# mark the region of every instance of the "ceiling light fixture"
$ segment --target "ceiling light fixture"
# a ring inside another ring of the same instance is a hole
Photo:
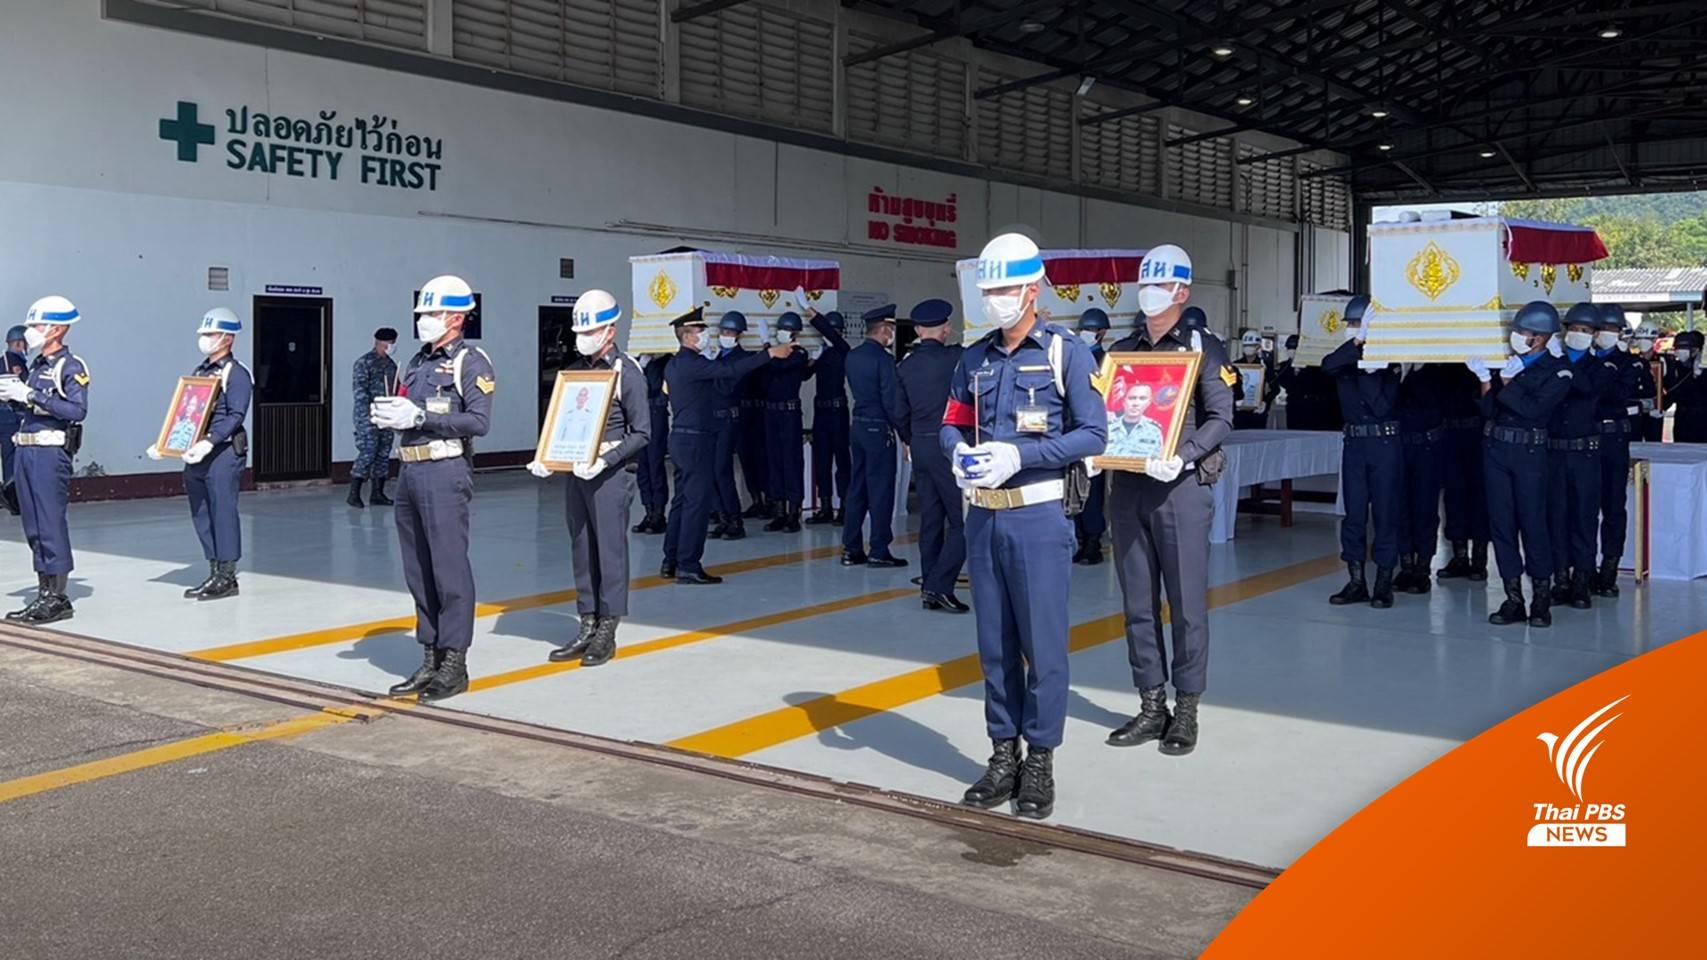
[[[1085,96],[1092,88],[1096,82],[1095,76],[1085,75],[1081,80],[1076,91],[1077,96]]]
[[[1214,56],[1224,58],[1229,57],[1234,53],[1234,49],[1231,44],[1225,43],[1220,43],[1211,48],[1211,52]]]
[[[1021,33],[1033,34],[1041,32],[1046,29],[1046,25],[1039,21],[1029,19],[1020,21],[1018,26]]]
[[[1237,98],[1236,103],[1242,107],[1247,107],[1252,105],[1256,102],[1253,98],[1248,95],[1242,95]]]
[[[1371,110],[1370,115],[1375,118],[1380,119],[1388,117],[1389,113],[1386,109],[1376,108]]]
[[[1622,34],[1622,30],[1615,24],[1609,24],[1598,30],[1598,36],[1603,39],[1610,40],[1619,38]]]
[[[1484,159],[1489,159],[1496,156],[1496,152],[1491,149],[1485,149],[1479,152],[1479,156]]]
[[[1378,150],[1385,152],[1392,150],[1392,144],[1388,143],[1382,143],[1378,145]]]

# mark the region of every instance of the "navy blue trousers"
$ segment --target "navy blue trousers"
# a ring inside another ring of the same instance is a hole
[[[770,499],[797,506],[804,501],[804,463],[802,414],[798,408],[793,410],[765,409],[764,414],[766,437],[766,461],[769,471],[766,488]]]
[[[1600,501],[1600,557],[1615,564],[1622,557],[1626,539],[1627,509],[1626,499],[1628,490],[1630,461],[1629,434],[1614,440],[1603,434],[1600,454],[1601,472]]]
[[[183,479],[193,523],[207,560],[213,561],[235,562],[241,558],[241,526],[238,508],[238,500],[243,464],[228,441],[218,446],[199,463],[185,466]]]
[[[1106,482],[1102,476],[1092,478],[1090,493],[1082,510],[1074,519],[1077,538],[1080,544],[1099,544],[1107,528],[1107,522],[1105,514]]]
[[[950,462],[936,447],[923,448],[916,445],[913,449],[914,481],[918,493],[920,513],[920,551],[924,590],[946,594],[952,593],[966,558],[965,526],[962,496],[954,479]]]
[[[1431,563],[1437,549],[1440,527],[1444,445],[1443,440],[1433,443],[1407,442],[1403,444],[1403,514],[1400,527],[1400,554],[1421,554],[1424,564]]]
[[[1442,475],[1444,494],[1444,523],[1446,539],[1453,542],[1488,541],[1489,535],[1481,434],[1479,427],[1446,429],[1443,440]]]
[[[62,447],[38,446],[18,447],[15,456],[15,478],[23,528],[32,553],[34,569],[39,573],[56,575],[70,573],[74,567],[67,517],[67,508],[72,467],[71,458]]]
[[[870,517],[869,556],[888,556],[891,542],[895,492],[896,450],[894,436],[887,422],[869,419],[855,419],[851,429],[852,475],[844,505],[843,546],[845,551],[856,554],[867,553],[863,537],[866,517]]]
[[[1550,451],[1548,455],[1548,481],[1549,541],[1552,546],[1554,573],[1563,573],[1568,568],[1587,573],[1596,567],[1598,522],[1601,505],[1601,451]]]
[[[851,462],[848,413],[845,406],[816,405],[814,409],[812,449],[814,488],[819,509],[828,510],[846,498],[851,474]]]
[[[1171,679],[1176,692],[1201,694],[1206,691],[1209,644],[1208,621],[1208,550],[1214,507],[1212,490],[1190,472],[1168,484],[1140,474],[1122,472],[1111,474],[1109,496],[1114,564],[1122,595],[1129,660],[1134,683],[1140,690],[1159,686]],[[1168,605],[1173,646],[1171,666],[1163,629],[1164,599]]]
[[[670,500],[666,463],[669,432],[669,414],[667,406],[652,406],[650,441],[639,455],[637,480],[640,498],[648,515],[660,515],[665,512]]]
[[[414,599],[417,613],[416,640],[425,646],[448,650],[465,650],[471,647],[475,604],[475,584],[468,553],[470,504],[472,496],[472,471],[466,458],[458,457],[436,461],[402,463],[393,516],[399,539],[406,582]]]
[[[766,448],[767,426],[767,416],[762,401],[744,400],[741,404],[741,412],[736,443],[736,452],[741,466],[743,482],[750,499],[756,501],[763,497],[775,497],[769,490],[769,476],[767,462],[770,456]],[[739,512],[739,495],[735,512]]]
[[[1056,748],[1062,741],[1068,694],[1069,581],[1076,536],[1059,500],[999,512],[973,507],[968,514],[965,530],[980,660],[984,677],[986,724],[991,739],[1011,739],[1021,736],[1033,747]]]
[[[577,613],[619,617],[627,616],[630,572],[627,523],[635,494],[635,476],[620,465],[609,467],[590,482],[571,475],[566,477],[566,515],[577,596]]]
[[[736,452],[740,444],[741,426],[739,415],[718,417],[716,421],[715,445],[713,455],[713,487],[715,512],[732,516],[737,516],[743,511],[734,472]]]
[[[1519,445],[1484,438],[1483,460],[1490,535],[1501,579],[1517,579],[1526,573],[1537,582],[1550,580],[1553,572],[1554,558],[1549,536],[1547,512],[1548,494],[1547,451],[1544,447]]]
[[[1373,556],[1377,567],[1394,568],[1398,559],[1403,497],[1403,454],[1399,437],[1348,438],[1344,440],[1341,474],[1345,514],[1341,524],[1342,559],[1349,563],[1365,563],[1371,512],[1373,516]]]
[[[703,571],[703,557],[709,519],[715,500],[715,473],[718,467],[709,457],[721,444],[721,433],[686,432],[679,429],[670,434],[668,443],[673,472],[674,489],[669,508],[663,552],[664,562],[674,564],[681,573]]]

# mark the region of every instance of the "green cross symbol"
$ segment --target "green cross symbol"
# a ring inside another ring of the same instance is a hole
[[[159,121],[159,137],[164,140],[175,141],[177,145],[177,157],[178,161],[195,162],[198,158],[198,145],[213,145],[215,141],[215,128],[211,125],[200,123],[198,119],[198,108],[194,102],[178,101],[176,119],[164,118]]]

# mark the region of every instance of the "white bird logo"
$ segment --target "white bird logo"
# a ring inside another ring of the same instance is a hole
[[[1604,741],[1595,740],[1603,730],[1623,714],[1616,714],[1599,723],[1586,733],[1583,732],[1609,711],[1628,698],[1628,694],[1604,706],[1584,719],[1561,740],[1554,734],[1545,731],[1536,737],[1546,745],[1549,757],[1561,782],[1571,791],[1578,801],[1582,801],[1582,782],[1587,766]]]

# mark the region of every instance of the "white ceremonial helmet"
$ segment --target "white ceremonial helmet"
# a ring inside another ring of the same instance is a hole
[[[577,299],[573,308],[572,330],[576,333],[590,333],[617,322],[621,314],[621,308],[611,293],[598,289],[588,291]]]
[[[80,312],[70,300],[62,296],[50,295],[34,302],[27,312],[24,322],[25,326],[34,324],[65,325],[75,324],[80,318]]]
[[[1175,244],[1163,244],[1149,250],[1139,265],[1138,285],[1173,283],[1180,283],[1187,286],[1192,284],[1192,262],[1185,250]]]
[[[473,291],[466,281],[454,275],[441,275],[427,282],[420,292],[417,304],[413,312],[417,314],[430,313],[469,313],[474,307],[475,303]]]
[[[198,335],[205,334],[230,334],[234,335],[241,332],[242,328],[241,322],[235,312],[227,308],[217,307],[210,310],[201,318],[197,331]]]
[[[981,290],[999,289],[1024,285],[1042,280],[1044,276],[1044,265],[1037,245],[1022,234],[1008,233],[997,236],[986,244],[978,256],[976,287]]]
[[[1252,346],[1261,347],[1262,335],[1254,330],[1247,330],[1241,337],[1241,346]]]

